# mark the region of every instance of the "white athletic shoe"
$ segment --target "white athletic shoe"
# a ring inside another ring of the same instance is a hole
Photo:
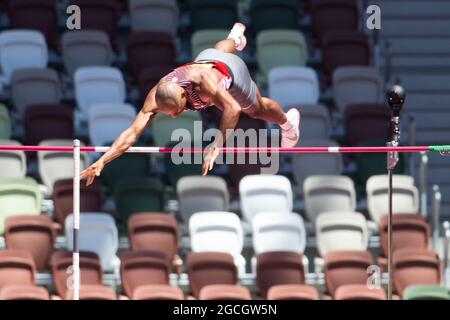
[[[247,40],[244,34],[246,27],[244,24],[238,22],[236,23],[235,23],[228,36],[227,39],[231,39],[234,40],[235,44],[236,50],[241,51],[244,49],[247,43]]]
[[[281,126],[282,139],[281,140],[281,148],[290,148],[294,147],[297,143],[300,137],[300,113],[296,108],[291,108],[286,114],[287,119],[287,123]]]

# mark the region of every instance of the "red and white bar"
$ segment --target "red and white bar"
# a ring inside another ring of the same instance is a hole
[[[379,147],[303,147],[283,148],[261,147],[250,147],[220,148],[220,151],[224,153],[280,153],[373,153],[396,152],[426,152],[430,151],[430,146],[410,146],[388,147]],[[177,148],[155,147],[132,147],[125,152],[130,153],[168,153],[175,152],[198,153],[203,153],[207,151],[207,149],[195,148]],[[0,145],[0,150],[35,152],[42,151],[65,152],[73,152],[74,148],[70,146],[28,146],[6,145]],[[80,147],[80,152],[92,152],[103,153],[109,150],[109,147]]]

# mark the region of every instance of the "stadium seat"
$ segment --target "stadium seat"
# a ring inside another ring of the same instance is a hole
[[[204,30],[199,30],[192,33],[191,38],[191,53],[193,60],[198,56],[200,52],[206,49],[211,48],[218,42],[226,38],[229,33],[229,29],[208,29]]]
[[[142,285],[135,288],[133,293],[132,300],[183,300],[184,296],[183,292],[178,288],[167,285]]]
[[[317,104],[319,99],[319,93],[320,95],[318,78],[315,70],[309,67],[295,66],[281,66],[270,69],[268,76],[268,96],[276,101],[286,110],[291,107],[295,107],[302,106],[306,104]]]
[[[283,212],[261,212],[254,217],[252,223],[252,230],[253,248],[256,254],[278,251],[284,251],[302,253],[304,252],[306,245],[306,232],[303,220],[301,216],[295,213]]]
[[[306,41],[303,34],[299,31],[295,30],[284,30],[276,29],[274,30],[267,30],[259,32],[256,39],[256,56],[260,72],[260,76],[266,79],[271,69],[280,66],[304,66],[308,58]]]
[[[251,296],[250,291],[246,288],[241,286],[235,285],[209,285],[202,288],[199,294],[199,300],[251,300]]]
[[[392,247],[393,253],[394,251],[406,248],[428,248],[430,234],[429,227],[424,217],[418,214],[404,214],[398,213],[393,215],[392,224],[392,230],[393,228],[392,236],[393,238]],[[388,249],[388,216],[385,215],[381,217],[379,225],[380,245],[382,256],[387,257]]]
[[[114,288],[101,285],[84,285],[80,286],[79,295],[79,300],[118,300],[116,292],[115,293]],[[65,295],[65,300],[73,300],[73,290],[67,290],[66,297]]]
[[[442,286],[434,285],[411,285],[406,287],[403,294],[403,300],[450,300],[450,296],[447,288]]]
[[[316,225],[316,236],[317,248],[320,255],[324,257],[330,252],[336,251],[355,250],[365,251],[368,247],[369,237],[369,233],[365,217],[361,213],[355,212],[322,212],[317,217],[315,227]]]
[[[312,154],[303,153],[292,155],[292,173],[295,181],[298,186],[302,186],[306,178],[317,175],[340,175],[343,170],[343,163],[342,154],[336,153],[320,154],[310,153]],[[335,141],[326,139],[301,139],[298,145],[300,147],[318,147],[322,146],[327,147],[338,147],[338,145]],[[302,115],[302,127],[304,120]]]
[[[244,177],[240,182],[239,187],[241,211],[246,221],[250,223],[257,214],[261,212],[292,212],[293,206],[293,197],[291,183],[286,177],[278,175],[254,175]]]
[[[187,223],[192,215],[197,212],[206,211],[227,211],[229,204],[229,196],[226,183],[223,178],[214,176],[189,176],[179,179],[177,186],[177,193],[179,204],[179,210],[181,218]]]
[[[233,256],[236,265],[240,274],[245,274],[245,258],[241,255],[244,245],[244,238],[243,231],[240,219],[236,214],[231,212],[207,211],[194,213],[189,220],[189,232],[192,252],[222,252],[227,253]]]
[[[133,178],[125,178],[118,181],[114,189],[114,199],[119,216],[125,223],[132,214],[142,212],[160,212],[164,210],[165,204],[165,200],[164,187],[160,180],[156,178],[137,177]]]
[[[304,180],[303,191],[306,214],[309,220],[314,224],[317,217],[320,213],[328,211],[354,211],[356,208],[356,191],[352,180],[346,176],[332,175],[317,175],[308,177]]]
[[[118,258],[115,256],[118,248],[118,231],[114,220],[112,216],[106,213],[100,213],[84,212],[80,217],[80,228],[78,232],[78,245],[80,251],[87,251],[96,253],[100,260],[103,270],[110,271],[114,271],[118,264]],[[65,233],[67,241],[67,250],[73,250],[73,213],[67,216],[65,223]]]
[[[170,185],[175,189],[180,179],[184,177],[199,175],[201,174],[202,163],[200,161],[196,162],[196,158],[199,159],[198,156],[199,154],[188,152],[183,152],[183,149],[189,149],[192,147],[190,142],[185,143],[171,143],[166,146],[172,148],[172,152],[164,154],[163,162],[167,178]],[[180,164],[178,161],[173,161],[173,156],[177,157],[179,156],[182,161]]]
[[[62,179],[55,182],[53,186],[53,194],[52,196],[54,208],[54,217],[57,222],[63,225],[67,216],[73,212],[73,179]],[[83,183],[80,184],[80,212],[101,212],[102,208],[102,195],[100,185],[94,181],[94,183],[88,187]]]
[[[24,151],[2,150],[0,153],[0,168],[2,168],[0,171],[0,178],[9,177],[25,177],[27,171],[27,167],[26,156]],[[0,139],[0,145],[18,145],[16,146],[22,145],[18,141],[12,140],[4,140]]]
[[[68,284],[69,278],[72,274],[67,271],[70,271],[73,265],[73,257],[72,252],[64,251],[57,251],[52,255],[51,260],[53,287],[57,295],[62,298],[66,297],[67,291],[70,291]],[[80,252],[79,262],[80,270],[80,283],[81,287],[88,285],[101,285],[103,281],[103,273],[99,258],[94,252]]]
[[[398,175],[393,175],[393,213],[419,213],[419,196],[417,187],[415,187],[413,183],[408,181],[413,177]],[[388,175],[376,175],[369,178],[366,185],[367,199],[367,203],[369,214],[372,220],[379,223],[381,217],[388,213]]]
[[[137,213],[129,217],[128,224],[128,234],[131,250],[136,251],[143,251],[158,252],[165,255],[171,265],[173,265],[178,252],[179,242],[179,234],[177,222],[174,217],[166,213]]]
[[[388,126],[391,116],[390,109],[384,104],[366,104],[362,103],[360,104],[352,104],[348,105],[345,111],[345,122],[346,138],[348,146],[356,146],[366,141],[388,141]]]
[[[134,32],[128,35],[127,52],[129,68],[130,73],[137,78],[142,70],[148,68],[164,66],[169,70],[175,67],[176,52],[174,38],[169,34],[158,32],[150,32],[143,31],[139,32]]]
[[[54,183],[59,180],[64,179],[69,179],[73,178],[73,153],[54,151],[38,151],[38,158],[39,174],[43,183],[48,189],[50,193],[52,192]],[[39,146],[73,146],[73,142],[70,140],[63,140],[56,139],[52,140],[44,140],[39,143]],[[86,153],[81,153],[80,158],[80,169],[82,170],[88,166],[88,157]]]
[[[37,145],[45,140],[62,139],[69,140],[74,138],[74,115],[73,108],[63,104],[35,104],[27,107],[24,117],[25,140],[28,145]]]
[[[299,29],[299,2],[294,0],[251,0],[249,11],[252,22],[252,26],[255,33],[269,29]]]
[[[7,30],[0,33],[0,63],[2,71],[2,80],[9,85],[11,79],[11,75],[15,70],[25,68],[46,68],[48,61],[48,51],[44,36],[39,31],[25,30]]]
[[[111,45],[107,34],[102,31],[96,30],[79,30],[77,31],[68,31],[63,34],[61,38],[61,44],[62,58],[65,70],[71,78],[79,67],[99,66],[110,66],[111,64],[113,55]]]
[[[202,29],[230,29],[237,20],[237,0],[189,0],[189,10],[191,18],[191,24],[192,30],[196,31]]]
[[[159,80],[173,70],[173,66],[163,66],[155,65],[150,67],[144,68],[143,70],[139,70],[139,74],[137,80],[139,88],[139,94],[141,101],[145,101],[145,99],[152,88],[158,84]]]
[[[339,111],[344,112],[346,108],[349,104],[369,103],[381,103],[383,98],[384,91],[380,72],[374,68],[369,66],[344,66],[336,69],[332,75],[332,82],[334,103]]]
[[[37,216],[10,216],[5,221],[5,228],[4,235],[7,249],[23,250],[32,254],[37,270],[48,270],[50,257],[53,251],[53,247],[55,236],[55,231],[53,227],[52,221],[48,216],[42,215]]]
[[[6,287],[13,285],[22,285],[33,286],[35,282],[35,267],[32,255],[29,252],[21,250],[13,250],[8,249],[0,251],[0,292]]]
[[[367,34],[362,32],[354,31],[332,31],[334,32],[329,32],[324,36],[323,43],[323,48],[322,50],[323,54],[324,74],[327,78],[326,84],[331,80],[330,78],[335,70],[340,67],[347,66],[368,66],[370,62],[370,48]]]
[[[40,287],[33,285],[6,285],[0,292],[0,300],[51,300],[48,292],[44,287]]]
[[[440,261],[438,255],[434,252],[426,248],[405,248],[396,250],[393,254],[393,277],[394,287],[397,293],[402,297],[404,293],[405,288],[412,285],[419,285],[423,284],[432,285],[439,285],[441,281]]]
[[[17,0],[8,2],[8,10],[11,29],[28,29],[40,31],[45,36],[47,43],[53,47],[56,47],[57,43],[57,35],[58,19],[56,2],[53,0]]]
[[[325,282],[327,291],[332,297],[336,298],[336,292],[338,288],[344,285],[355,284],[359,284],[367,286],[367,281],[368,277],[367,268],[373,264],[372,257],[370,253],[366,251],[330,251],[324,258],[324,264]]]
[[[317,41],[321,43],[324,37],[328,32],[339,31],[355,31],[358,29],[359,21],[359,11],[356,0],[315,0],[311,2],[312,32]]]
[[[3,234],[4,230],[4,222],[7,217],[18,215],[39,215],[41,211],[41,195],[38,185],[34,179],[27,177],[23,178],[0,178],[0,234]]]
[[[12,128],[11,119],[9,113],[9,112],[6,106],[2,104],[0,104],[0,139],[10,139],[11,135]]]
[[[331,131],[331,123],[330,114],[328,110],[325,106],[321,104],[315,105],[302,105],[298,108],[301,113],[301,137],[300,142],[304,139],[328,139],[330,135]]]
[[[342,285],[337,288],[335,292],[335,300],[386,300],[386,295],[385,291],[381,288],[370,288],[365,284],[348,284],[346,285]]]
[[[96,103],[125,103],[126,91],[124,79],[120,70],[112,67],[99,67],[93,66],[91,67],[81,67],[76,70],[74,76],[75,95],[79,110],[82,118],[87,119],[88,113],[91,106]]]
[[[267,295],[267,300],[319,300],[319,294],[316,288],[307,285],[289,284],[283,285],[277,285],[273,286],[268,290]]]
[[[187,256],[187,271],[189,278],[189,286],[192,294],[195,298],[199,298],[199,294],[203,288],[209,285],[236,285],[238,281],[238,275],[234,260],[230,254],[217,252],[189,252]]]
[[[128,0],[129,8],[131,31],[144,31],[163,32],[174,36],[176,35],[179,22],[179,14],[176,0]],[[150,20],[153,23],[149,23]]]
[[[189,111],[181,113],[176,119],[171,118],[171,117],[161,113],[156,115],[152,122],[151,129],[153,139],[156,146],[163,147],[171,143],[176,142],[182,138],[184,143],[197,141],[194,132],[195,125],[200,126],[197,130],[201,129],[201,118],[198,111]],[[172,139],[172,135],[174,135],[174,142]],[[184,140],[188,138],[190,139],[188,141]]]
[[[88,126],[89,128],[89,137],[93,146],[102,146],[111,144],[120,134],[122,132],[130,126],[136,115],[136,109],[132,106],[128,104],[118,103],[98,103],[91,105],[89,112]]]
[[[135,294],[135,290],[141,286],[154,285],[169,285],[169,265],[165,255],[157,254],[152,252],[140,251],[134,251],[130,252],[126,252],[121,255],[120,275],[121,275],[122,286],[124,294],[130,298]],[[154,293],[158,293],[158,287],[154,287]]]
[[[131,178],[139,178],[148,177],[151,171],[150,166],[150,155],[141,153],[126,153],[112,162],[107,165],[104,169],[102,173],[102,181],[107,185],[111,192],[115,191],[117,185],[121,180]]]
[[[295,252],[266,252],[257,255],[256,258],[257,263],[256,268],[256,284],[262,297],[266,300],[267,296],[268,290],[274,286],[288,284],[302,285],[305,281],[304,267],[302,261],[302,255]]]
[[[34,104],[55,104],[60,102],[62,93],[57,71],[47,68],[22,68],[14,71],[11,76],[11,95],[14,106],[14,111],[21,120],[28,106]]]
[[[104,32],[108,35],[113,46],[116,47],[117,43],[117,26],[120,12],[119,2],[116,0],[109,1],[97,0],[71,0],[69,4],[79,6],[82,13],[81,29],[86,30],[99,30]]]

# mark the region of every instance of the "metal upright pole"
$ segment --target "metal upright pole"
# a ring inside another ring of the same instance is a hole
[[[74,173],[73,182],[73,300],[79,300],[80,278],[79,256],[78,239],[79,222],[80,208],[80,140],[73,140],[73,154],[74,166],[73,175]]]
[[[392,229],[393,209],[393,173],[399,159],[398,152],[388,152],[387,156],[388,184],[388,262],[388,272],[389,276],[388,291],[388,300],[392,300],[393,286],[393,263],[392,259],[393,249]],[[390,121],[389,132],[389,140],[386,146],[393,147],[399,147],[400,135],[399,120],[400,112],[403,106],[405,95],[404,89],[398,85],[393,85],[387,92],[388,103],[392,111],[392,117]]]

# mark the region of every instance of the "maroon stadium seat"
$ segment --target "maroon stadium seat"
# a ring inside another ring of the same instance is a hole
[[[99,30],[104,32],[109,35],[110,40],[113,47],[117,47],[117,27],[120,11],[120,3],[116,0],[71,0],[71,4],[79,6],[82,12],[81,29],[86,30]]]
[[[340,30],[357,31],[359,19],[358,16],[358,8],[355,0],[314,0],[312,4],[311,12],[313,33],[318,43],[322,42],[324,35],[331,31],[342,31]]]
[[[291,284],[302,285],[305,281],[304,267],[302,261],[302,255],[295,252],[266,252],[257,255],[256,258],[257,263],[256,268],[256,284],[262,297],[267,298],[268,290],[272,287],[278,285]]]
[[[374,141],[376,140],[387,141],[388,135],[388,125],[390,118],[390,109],[384,104],[375,104],[352,104],[346,107],[345,116],[346,138],[349,146],[356,146],[365,141]]]
[[[178,288],[172,287],[169,285],[143,285],[137,287],[134,291],[133,295],[132,300],[183,300],[184,298],[183,292]]]
[[[126,252],[120,256],[121,261],[120,272],[123,290],[123,291],[127,297],[132,298],[137,287],[144,285],[169,285],[169,267],[166,256],[157,252],[139,251],[133,251],[131,252]]]
[[[65,179],[63,180],[56,181],[53,187],[53,196],[55,219],[58,222],[62,225],[64,225],[65,219],[69,214],[73,212],[73,179]],[[100,185],[94,182],[95,183],[88,187],[84,184],[80,184],[80,212],[102,212],[102,197]]]
[[[25,250],[32,254],[37,270],[49,269],[49,260],[53,251],[53,247],[55,235],[55,231],[51,219],[47,216],[42,215],[38,216],[28,216],[10,216],[5,221],[5,233],[4,233],[7,249]]]
[[[199,300],[251,300],[251,296],[250,291],[246,288],[241,286],[235,285],[207,285],[201,289],[199,296]]]
[[[8,285],[3,288],[0,292],[0,300],[49,300],[50,298],[48,291],[44,287],[40,287],[33,285]]]
[[[56,2],[55,0],[10,0],[8,8],[9,13],[10,25],[12,29],[31,29],[40,31],[45,37],[48,45],[56,48],[57,42],[57,30],[58,20]]]
[[[173,66],[169,65],[165,65],[161,66],[157,65],[146,67],[139,71],[138,77],[137,79],[139,87],[140,97],[142,101],[144,101],[149,92],[160,80],[163,77],[169,73],[173,70]]]
[[[226,253],[210,252],[189,252],[187,258],[187,270],[189,278],[189,283],[191,291],[194,297],[199,298],[200,292],[203,287],[210,285],[236,285],[238,280],[237,275],[237,270],[232,256]]]
[[[307,285],[289,284],[283,285],[277,285],[273,286],[268,290],[267,297],[268,300],[319,300],[319,294],[316,288]]]
[[[367,269],[370,265],[373,265],[372,257],[369,252],[363,251],[331,251],[324,258],[324,268],[326,288],[331,296],[334,297],[337,289],[342,285],[353,284],[366,284],[368,276]]]
[[[68,286],[67,288],[68,278],[72,275],[70,271],[73,263],[72,256],[72,252],[64,251],[58,251],[53,254],[51,260],[53,284],[56,294],[62,298],[66,297]],[[95,253],[89,252],[80,252],[79,264],[80,266],[80,283],[81,287],[88,285],[102,285],[103,279],[103,273],[99,258]]]
[[[128,37],[127,49],[129,68],[130,73],[137,79],[139,79],[141,71],[148,68],[154,68],[156,67],[161,68],[166,67],[169,72],[175,67],[175,46],[174,39],[169,35],[165,33],[153,32],[142,32],[133,32]],[[156,73],[159,69],[154,69]]]
[[[0,291],[5,287],[11,285],[34,285],[35,281],[35,265],[33,260],[33,256],[29,252],[21,250],[12,250],[9,249],[0,251]]]
[[[144,251],[159,252],[167,257],[169,263],[172,264],[178,251],[179,238],[177,222],[174,217],[164,213],[138,213],[131,216],[128,221],[128,233],[130,241],[130,246],[133,251]]]
[[[51,139],[73,139],[73,110],[68,106],[60,104],[40,104],[38,105],[30,105],[26,110],[24,118],[24,123],[26,135],[26,143],[30,145],[38,145],[42,140]]]
[[[323,51],[324,73],[327,83],[330,81],[330,77],[336,68],[343,66],[355,66],[359,65],[366,66],[370,64],[370,48],[367,34],[356,31],[337,31],[333,32],[329,32],[324,36],[323,43]]]
[[[338,300],[386,300],[386,294],[384,290],[380,288],[370,288],[365,284],[350,284],[346,285],[342,285],[338,287],[335,293],[335,299]]]
[[[397,293],[401,296],[403,295],[404,289],[411,285],[425,284],[440,285],[441,279],[440,260],[436,253],[425,248],[405,248],[396,250],[393,254],[393,275],[394,287]]]
[[[100,285],[81,285],[79,292],[79,300],[117,300],[117,296],[113,288]],[[67,300],[73,300],[73,290],[67,290],[65,298]]]

